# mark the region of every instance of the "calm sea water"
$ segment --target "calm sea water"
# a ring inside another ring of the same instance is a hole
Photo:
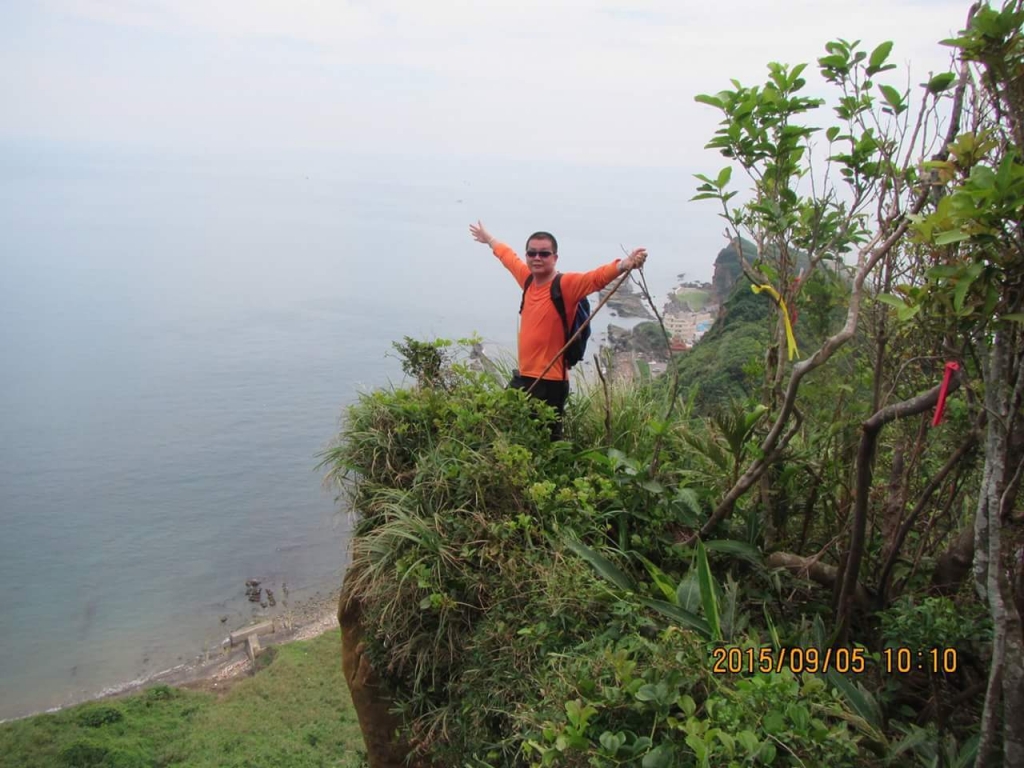
[[[686,247],[689,228],[681,210],[688,182],[674,175],[619,170],[606,185],[579,171],[554,184],[538,184],[536,174],[512,170],[500,178],[470,162],[430,169],[347,160],[210,159],[109,151],[0,146],[0,702],[0,720],[63,705],[216,650],[227,632],[261,610],[245,600],[245,579],[257,578],[292,602],[339,587],[346,561],[346,519],[313,467],[337,430],[339,415],[358,393],[401,378],[389,343],[402,337],[483,335],[490,350],[511,346],[518,290],[485,248],[470,241],[466,225],[481,216],[497,235],[516,242],[537,227],[560,234],[563,269],[584,269],[619,255],[617,244],[646,244],[653,252],[648,278],[666,288],[678,272],[708,278],[715,249]]]

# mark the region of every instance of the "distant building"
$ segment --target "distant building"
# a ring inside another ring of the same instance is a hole
[[[711,326],[713,322],[714,316],[708,312],[704,311],[699,313],[689,312],[665,315],[664,324],[671,341],[676,341],[691,346],[698,341]]]
[[[696,324],[693,314],[688,313],[684,314],[667,315],[663,318],[666,330],[672,339],[680,339],[685,341],[691,338],[696,329]]]

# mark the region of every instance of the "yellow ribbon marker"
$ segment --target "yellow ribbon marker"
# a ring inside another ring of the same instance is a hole
[[[774,287],[767,285],[751,285],[751,289],[755,294],[759,294],[763,291],[768,293],[776,302],[782,310],[787,341],[788,359],[791,361],[798,353],[797,346],[791,325],[789,312],[785,302]]]

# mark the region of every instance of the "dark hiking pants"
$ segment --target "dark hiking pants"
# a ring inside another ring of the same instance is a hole
[[[516,369],[508,385],[509,388],[518,389],[525,391],[533,387],[529,395],[546,403],[555,409],[557,414],[555,422],[551,426],[552,440],[560,440],[562,436],[562,422],[565,405],[569,392],[569,382],[562,380],[537,379],[530,377],[522,377]]]

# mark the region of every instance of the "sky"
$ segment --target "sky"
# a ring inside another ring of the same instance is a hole
[[[732,77],[747,85],[763,81],[768,61],[813,62],[831,38],[861,39],[869,49],[882,40],[895,40],[893,61],[912,67],[911,84],[927,81],[927,73],[949,70],[949,51],[936,43],[961,27],[969,4],[963,0],[732,0],[721,5],[705,0],[477,0],[0,0],[0,144],[108,145],[129,148],[218,153],[305,151],[356,154],[479,158],[503,162],[554,161],[600,166],[683,168],[715,166],[703,148],[718,123],[714,109],[694,102],[694,96],[727,88]]]

